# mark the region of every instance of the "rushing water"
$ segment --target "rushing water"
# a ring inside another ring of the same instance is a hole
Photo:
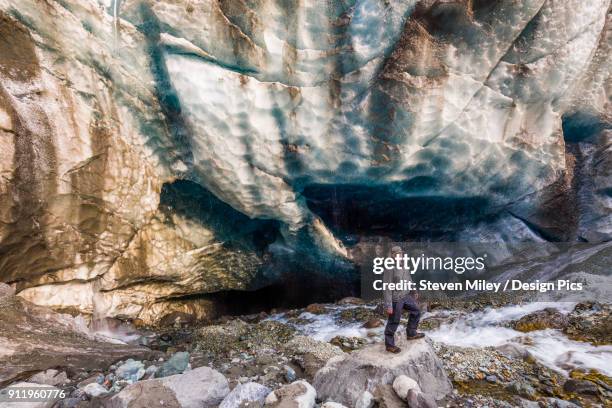
[[[489,308],[484,311],[466,314],[446,311],[424,314],[423,318],[447,315],[457,316],[452,323],[443,323],[439,328],[425,332],[433,341],[460,347],[495,347],[512,344],[529,352],[544,365],[560,372],[565,372],[573,368],[597,369],[608,376],[612,376],[612,346],[594,346],[588,343],[573,341],[557,330],[546,330],[536,331],[526,334],[504,326],[505,323],[542,309],[553,307],[566,314],[573,310],[575,303],[567,302],[535,302],[522,305],[509,306],[500,308]],[[306,312],[301,314],[299,318],[308,319],[309,323],[294,325],[299,331],[318,340],[327,341],[336,336],[359,337],[367,338],[371,341],[382,341],[384,328],[368,329],[361,328],[361,323],[341,323],[337,317],[343,310],[356,306],[332,306],[328,314],[316,315]],[[276,315],[271,319],[288,322],[288,320],[281,315]],[[527,336],[531,341],[523,341]]]

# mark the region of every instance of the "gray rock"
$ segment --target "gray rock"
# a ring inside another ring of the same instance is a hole
[[[406,408],[406,402],[399,398],[395,392],[390,384],[379,384],[375,389],[373,393],[378,408]]]
[[[355,408],[372,408],[374,405],[375,399],[374,401],[374,396],[368,391],[364,391],[360,396],[357,401],[355,405]]]
[[[0,384],[8,384],[35,373],[52,369],[70,372],[90,371],[107,367],[117,360],[130,358],[143,359],[151,359],[157,353],[151,350],[130,345],[116,344],[94,340],[75,328],[75,320],[67,315],[57,313],[47,308],[34,305],[18,296],[2,299],[2,318],[0,318],[0,332],[3,345],[0,349]]]
[[[401,353],[394,355],[386,352],[383,344],[372,345],[347,355],[333,358],[320,370],[316,373],[313,384],[317,391],[320,398],[336,401],[348,406],[354,406],[364,391],[372,391],[380,384],[390,384],[397,376],[406,375],[415,380],[424,392],[430,394],[437,399],[441,399],[453,389],[440,360],[426,340],[408,341],[402,339],[397,343],[402,349]]]
[[[517,381],[513,381],[515,382],[510,383],[506,388],[511,392],[523,397],[532,399],[536,396],[536,392],[534,388],[530,384]]]
[[[529,357],[529,352],[522,347],[516,344],[512,343],[508,343],[497,347],[496,346],[496,350],[503,354],[505,356],[509,358],[513,358],[522,359]]]
[[[301,357],[300,365],[307,379],[313,378],[317,371],[325,365],[327,361],[333,357],[346,354],[340,348],[327,342],[318,341],[307,336],[298,335],[284,345],[285,351],[289,354]]]
[[[569,393],[582,394],[593,395],[597,395],[599,391],[598,387],[595,383],[585,380],[572,379],[568,379],[563,386],[564,391]]]
[[[410,408],[437,408],[437,404],[435,399],[431,396],[427,394],[420,392],[416,389],[410,389],[407,395],[406,400]]]
[[[65,372],[52,369],[48,369],[48,370],[40,372],[32,376],[28,381],[34,383],[55,386],[60,385],[67,384],[69,380]]]
[[[270,393],[265,400],[265,406],[279,408],[310,408],[314,407],[317,393],[313,387],[307,382],[303,380],[300,380],[284,386]]]
[[[142,378],[143,378],[146,372],[144,363],[132,359],[128,359],[125,363],[121,365],[116,369],[115,373],[118,378],[127,380],[132,382],[136,382]]]
[[[335,402],[330,401],[323,403],[321,406],[321,408],[347,408],[343,405]]]
[[[409,390],[415,389],[418,392],[420,392],[420,387],[416,381],[411,378],[405,375],[401,375],[396,377],[392,385],[394,390],[399,397],[404,400],[407,400]]]
[[[102,384],[104,381],[104,377],[103,375],[98,373],[91,376],[79,382],[77,386],[80,390],[89,384],[94,383]]]
[[[76,398],[70,397],[72,398],[66,398],[59,401],[58,402],[53,408],[77,408],[79,404],[83,401],[81,398]]]
[[[487,375],[485,378],[486,381],[491,383],[495,383],[499,380],[498,379],[495,375]]]
[[[534,401],[532,401],[520,398],[519,405],[517,405],[521,408],[540,408],[540,406],[538,402]]]
[[[580,408],[580,406],[573,403],[569,401],[565,401],[560,399],[554,398],[547,398],[546,401],[546,407],[553,408]]]
[[[179,374],[183,373],[188,368],[189,364],[189,359],[190,355],[186,352],[177,352],[167,361],[159,368],[155,375],[156,378],[160,378]]]
[[[254,382],[247,382],[236,386],[223,400],[219,407],[220,408],[239,408],[245,403],[263,403],[267,395],[269,395],[271,391],[268,387]]]
[[[89,384],[88,384],[82,388],[83,392],[89,397],[91,398],[100,396],[108,394],[109,390],[107,389],[102,385],[97,383],[98,382],[94,382]]]
[[[208,367],[201,367],[188,371],[183,374],[148,380],[144,380],[128,386],[119,393],[111,398],[109,404],[114,408],[125,408],[132,407],[137,400],[139,407],[155,407],[163,405],[164,408],[200,408],[217,407],[230,392],[228,382],[222,374]]]
[[[158,367],[154,365],[150,365],[152,366],[147,367],[145,371],[145,379],[149,379],[153,378],[158,370]]]

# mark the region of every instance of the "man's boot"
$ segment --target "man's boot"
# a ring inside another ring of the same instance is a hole
[[[395,346],[386,345],[386,351],[392,353],[397,354],[401,352],[401,349],[399,347]]]
[[[425,337],[425,334],[423,333],[418,332],[413,335],[407,335],[407,340],[415,340],[420,339]]]

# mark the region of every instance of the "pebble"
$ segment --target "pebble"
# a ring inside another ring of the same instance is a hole
[[[287,381],[287,382],[291,383],[297,379],[297,377],[296,373],[294,369],[286,365],[283,367],[285,371],[285,378]]]
[[[498,382],[498,378],[494,375],[487,375],[485,378],[487,382],[493,383],[497,383]]]
[[[92,383],[85,385],[82,390],[87,396],[91,398],[96,397],[107,394],[109,391],[104,387],[100,384],[96,383]]]

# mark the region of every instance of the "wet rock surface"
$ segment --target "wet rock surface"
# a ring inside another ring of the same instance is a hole
[[[586,341],[598,345],[608,345],[612,344],[612,313],[610,305],[594,302],[586,302],[577,304],[574,310],[569,316],[569,322],[564,329],[564,333],[570,338],[579,341]]]
[[[514,330],[515,329],[522,332],[527,332],[548,329],[563,329],[567,327],[569,323],[569,318],[557,310],[552,308],[547,308],[533,313],[523,317],[517,321],[513,323]]]
[[[130,357],[141,360],[153,357],[156,353],[150,349],[137,346],[112,344],[96,340],[80,330],[74,319],[70,316],[56,313],[46,308],[34,305],[16,296],[6,295],[0,298],[1,313],[0,321],[0,385],[4,385],[19,379],[28,378],[37,373],[52,369],[66,371],[71,377],[84,370],[104,369],[119,360]],[[56,381],[65,382],[61,378]]]
[[[236,408],[244,406],[261,406],[266,398],[272,391],[271,389],[260,384],[252,382],[239,384],[227,395],[219,406],[219,408]]]
[[[318,391],[321,398],[326,398],[348,405],[354,405],[364,391],[373,392],[377,385],[391,384],[397,376],[404,374],[416,381],[422,390],[440,400],[451,391],[452,387],[442,364],[427,341],[423,340],[407,341],[403,339],[397,343],[403,352],[392,356],[385,352],[383,344],[369,346],[345,356],[337,357],[329,361],[315,376],[313,384]]]

